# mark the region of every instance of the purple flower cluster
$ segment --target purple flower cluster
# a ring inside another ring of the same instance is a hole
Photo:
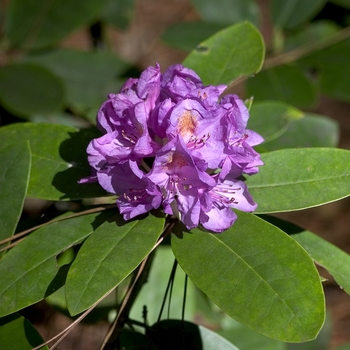
[[[161,74],[159,65],[144,70],[139,79],[128,79],[118,94],[110,94],[98,112],[97,125],[104,135],[91,141],[87,149],[88,159],[93,171],[92,176],[81,180],[81,183],[97,181],[106,191],[119,195],[117,202],[120,211],[126,220],[148,211],[162,207],[165,213],[176,216],[190,229],[201,225],[212,232],[221,232],[230,227],[237,218],[231,207],[251,213],[257,206],[250,195],[244,182],[239,179],[242,174],[255,174],[262,163],[259,154],[251,147],[263,142],[262,137],[256,133],[246,129],[249,113],[243,102],[235,95],[230,94],[219,98],[227,86],[204,86],[199,77],[195,72],[180,65],[174,65]]]

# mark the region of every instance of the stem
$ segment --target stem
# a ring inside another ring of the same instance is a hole
[[[324,49],[333,45],[350,37],[350,26],[349,26],[324,39],[319,41],[306,44],[288,52],[276,55],[266,58],[261,71],[276,67],[277,66],[294,62],[301,58],[309,55],[313,53]],[[229,89],[247,80],[249,77],[242,76],[232,82],[229,86]]]

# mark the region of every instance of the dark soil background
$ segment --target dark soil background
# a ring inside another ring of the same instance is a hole
[[[196,20],[198,16],[188,0],[137,0],[136,5],[136,14],[129,28],[123,32],[110,27],[105,33],[108,43],[114,52],[141,69],[158,62],[163,69],[172,64],[181,62],[187,54],[169,47],[160,41],[159,37],[163,30],[172,24],[185,20]],[[350,253],[350,199],[346,199],[317,208],[286,214],[280,216],[296,224],[317,234]],[[324,285],[326,294],[328,310],[333,324],[332,328],[330,350],[350,341],[350,296],[341,290],[327,273],[326,271],[321,271],[322,276],[330,278]],[[109,325],[103,322],[93,325],[78,325],[57,348],[64,350],[75,349],[93,350],[98,349]],[[350,105],[321,96],[318,106],[313,111],[331,117],[339,123],[341,132],[339,147],[350,149]],[[35,308],[35,317],[33,317],[32,309],[28,310],[30,317],[45,339],[54,336],[71,323],[69,319],[49,309],[45,304],[41,303]],[[91,48],[92,43],[89,31],[76,31],[61,44],[65,47],[85,49]],[[272,30],[268,9],[268,0],[258,0],[261,10],[261,30],[265,39],[267,46],[271,44]],[[236,85],[233,92],[238,93],[244,99],[244,85]]]

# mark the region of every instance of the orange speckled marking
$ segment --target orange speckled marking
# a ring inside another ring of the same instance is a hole
[[[189,134],[192,135],[197,127],[198,123],[196,116],[190,111],[184,111],[184,113],[179,117],[178,122],[178,130],[180,135],[184,137],[184,136]]]

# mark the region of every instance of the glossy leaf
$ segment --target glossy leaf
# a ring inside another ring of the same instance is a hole
[[[13,350],[17,349],[24,350],[30,350],[45,342],[42,338],[39,333],[28,320],[18,314],[14,314],[0,319],[0,328],[1,350]],[[50,349],[46,346],[44,346],[39,349],[44,350]]]
[[[48,70],[38,65],[32,64],[17,64],[19,63],[0,67],[0,100],[4,107],[16,115],[25,116],[35,113],[46,113],[55,111],[62,105],[64,97],[64,88],[60,79]]]
[[[315,88],[306,76],[301,68],[297,66],[277,66],[279,67],[269,69],[261,72],[254,77],[249,79],[247,83],[247,92],[248,96],[253,96],[255,101],[270,100],[278,100],[301,107],[305,107],[313,105],[316,97],[315,92],[316,94]]]
[[[1,223],[0,240],[4,239],[13,235],[22,211],[22,209],[28,186],[31,161],[31,156],[28,143],[22,141],[20,142],[14,143],[0,149],[0,162],[2,169],[0,177],[0,219]]]
[[[203,20],[207,22],[215,23],[221,25],[229,25],[243,21],[247,20],[257,25],[259,21],[259,9],[255,1],[249,0],[218,0],[214,2],[211,0],[191,0],[190,2],[193,4]]]
[[[197,22],[181,22],[167,28],[162,34],[161,39],[167,44],[186,51],[190,51],[194,49],[198,44],[206,39],[210,36],[223,29],[223,26],[218,25],[213,23],[203,22],[195,21]]]
[[[341,288],[345,290],[350,295],[350,285],[349,276],[350,256],[342,250],[318,236],[308,231],[303,232],[292,236],[299,244],[301,244],[315,262],[319,265],[323,266],[334,278]]]
[[[251,214],[239,213],[238,218],[234,225],[222,234],[213,234],[196,229],[190,232],[180,232],[176,235],[172,235],[172,247],[178,262],[194,283],[216,304],[227,314],[240,322],[269,337],[288,342],[298,342],[310,340],[316,337],[324,322],[324,297],[319,276],[311,259],[305,251],[295,241],[282,231]]]
[[[313,114],[305,114],[303,119],[292,121],[288,126],[286,131],[279,137],[269,142],[263,144],[262,147],[265,151],[272,151],[284,148],[315,147],[336,147],[338,144],[340,135],[339,126],[336,121],[325,116]]]
[[[327,1],[328,0],[310,0],[306,1],[302,0],[289,0],[285,2],[278,0],[272,0],[271,5],[270,3],[271,9],[272,19],[275,25],[282,28],[286,28],[290,29],[298,26],[310,19],[320,11]]]
[[[265,49],[262,37],[258,30],[251,24],[247,22],[243,22],[229,27],[220,31],[200,44],[196,49],[191,52],[187,58],[183,61],[183,65],[187,67],[195,70],[205,84],[228,84],[239,77],[253,74],[259,71],[262,65],[264,57]]]
[[[350,195],[350,170],[348,165],[350,162],[350,151],[341,149],[325,148],[306,148],[302,149],[287,149],[266,153],[261,155],[264,165],[260,168],[259,173],[247,178],[246,182],[250,193],[258,204],[257,213],[263,213],[280,212],[298,210],[313,207],[332,202]]]
[[[90,24],[92,20],[96,19],[106,0],[97,1],[93,0],[86,0],[82,2],[79,0],[69,0],[53,1],[49,2],[44,0],[12,0],[9,4],[5,25],[5,32],[7,37],[13,46],[18,46],[30,49],[38,48],[52,44],[62,39],[75,29],[85,24]]]
[[[108,94],[112,92],[116,93],[120,90],[115,86],[117,82],[116,78],[126,69],[127,65],[114,55],[108,53],[98,52],[85,52],[83,51],[62,49],[39,55],[28,56],[27,60],[45,66],[61,78],[65,86],[67,93],[67,101],[69,105],[83,111],[93,106],[96,114],[99,107],[106,99]]]
[[[150,324],[155,323],[158,319],[159,314],[166,287],[175,258],[170,246],[168,245],[161,245],[156,250],[155,256],[152,264],[152,268],[148,277],[147,282],[143,287],[132,307],[130,317],[131,318],[142,322],[142,310],[144,305],[147,305],[147,319]],[[166,312],[164,309],[162,317],[164,318],[168,317],[168,311],[171,318],[181,318],[181,312],[183,303],[184,293],[185,274],[179,265],[177,267],[172,289],[170,301],[170,307]],[[185,319],[194,319],[195,315],[195,288],[189,280],[187,286],[186,298]]]
[[[28,196],[50,200],[59,200],[102,196],[107,195],[98,184],[78,184],[78,181],[82,178],[90,175],[90,167],[87,161],[86,148],[92,138],[99,136],[98,130],[85,129],[79,130],[75,128],[61,125],[45,124],[19,123],[0,128],[0,137],[3,145],[13,144],[13,140],[18,140],[29,141],[32,155],[32,162],[29,186],[28,191]]]
[[[264,138],[265,142],[272,140],[280,136],[287,130],[288,126],[291,121],[298,120],[302,118],[304,114],[303,112],[287,104],[276,101],[267,101],[261,102],[253,103],[250,112],[250,117],[248,123],[248,128],[257,132]]]
[[[180,349],[185,350],[240,350],[227,340],[216,333],[202,326],[197,325],[188,321],[171,319],[158,322],[150,328],[146,330],[146,334],[159,349],[176,350]]]
[[[84,243],[70,269],[67,277],[66,286],[66,296],[68,309],[72,316],[77,314],[85,310],[91,306],[99,299],[114,287],[120,283],[136,268],[152,249],[163,229],[164,220],[150,215],[143,219],[125,222],[119,214],[114,220],[110,220],[99,227]]]
[[[320,88],[322,92],[331,97],[348,102],[350,101],[350,73],[348,67],[348,63],[350,59],[350,38],[342,41],[325,49],[308,56],[301,60],[301,63],[312,69],[316,72],[315,76],[318,77]]]
[[[80,242],[89,235],[111,215],[110,212],[87,215],[49,224],[35,231],[21,242],[4,256],[0,263],[0,274],[1,278],[0,291],[0,316],[7,315],[37,302],[54,292],[64,284],[65,276],[67,270],[64,266],[60,269],[57,263],[57,255],[71,246]]]

